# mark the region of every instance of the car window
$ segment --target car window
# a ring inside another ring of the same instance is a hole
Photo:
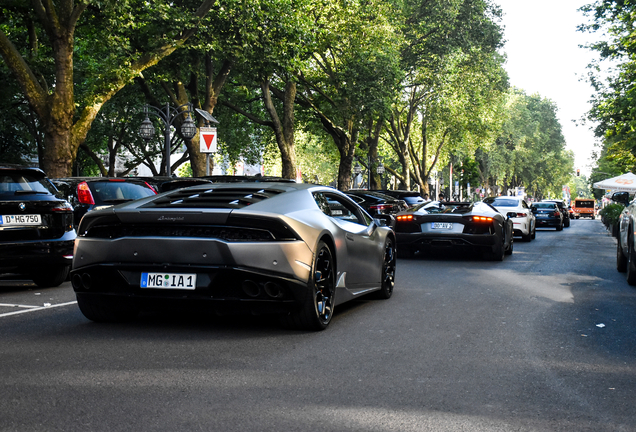
[[[33,193],[38,193],[55,194],[56,191],[53,188],[46,180],[30,175],[27,173],[5,173],[0,176],[0,195],[15,195]]]
[[[551,209],[556,209],[556,204],[552,203],[534,203],[536,204],[532,204],[533,209],[534,208]]]
[[[515,199],[507,198],[496,198],[492,200],[485,200],[483,201],[496,207],[517,207],[519,201]]]
[[[110,202],[122,200],[134,200],[154,195],[154,192],[149,188],[136,183],[124,182],[114,182],[96,182],[90,183],[94,192],[95,198],[103,202]]]
[[[345,221],[365,226],[368,226],[372,220],[368,215],[352,202],[340,195],[328,193],[315,193],[314,197],[320,209],[327,215],[339,220]]]

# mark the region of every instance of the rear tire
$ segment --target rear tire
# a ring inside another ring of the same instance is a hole
[[[513,253],[514,240],[511,236],[510,241],[510,243],[509,248],[505,250],[505,255],[512,255]]]
[[[139,310],[137,306],[133,303],[124,299],[114,298],[110,296],[96,295],[85,295],[79,294],[77,298],[78,305],[83,315],[90,320],[96,322],[124,322],[129,321],[137,317]]]
[[[283,318],[283,322],[293,328],[301,330],[307,330],[318,331],[326,329],[332,319],[335,302],[335,261],[328,246],[322,241],[318,243],[316,256],[312,272],[312,277],[308,285],[306,295],[300,310],[291,313]]]
[[[562,231],[563,229],[563,223],[562,223],[556,227],[556,231]]]
[[[620,272],[626,272],[627,268],[627,258],[623,253],[620,243],[620,238],[617,244],[616,267],[619,273]]]
[[[31,277],[33,281],[38,287],[43,288],[56,287],[62,284],[66,280],[70,270],[70,266],[59,266],[57,267],[48,267],[41,269],[39,269],[37,274],[32,274]]]
[[[379,299],[389,299],[392,295],[395,282],[396,260],[396,251],[392,239],[387,239],[385,244],[381,286],[380,290],[373,293],[373,297]]]

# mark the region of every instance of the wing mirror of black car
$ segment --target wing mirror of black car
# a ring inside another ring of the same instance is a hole
[[[387,226],[391,227],[393,225],[392,223],[394,219],[394,216],[392,215],[377,214],[374,218],[374,221],[377,226]]]
[[[537,213],[537,209],[536,207],[532,207],[531,210],[532,213]]]
[[[616,192],[612,195],[611,199],[616,202],[622,204],[626,206],[629,204],[629,193],[627,192]]]
[[[507,218],[513,218],[517,216],[517,213],[515,212],[509,212],[506,214]]]

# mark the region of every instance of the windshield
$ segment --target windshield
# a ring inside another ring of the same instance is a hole
[[[593,200],[581,201],[576,200],[575,203],[575,207],[582,208],[594,208],[595,203]]]
[[[456,213],[466,213],[472,210],[473,205],[468,203],[447,203],[436,201],[431,201],[406,210],[410,212],[419,210],[420,212],[424,211],[431,214]]]
[[[533,208],[548,209],[554,209],[556,208],[556,204],[552,203],[535,203],[531,205]]]
[[[45,179],[27,172],[10,172],[0,174],[0,196],[9,196],[35,194],[55,194],[55,191],[51,185]]]
[[[112,181],[90,183],[90,184],[94,190],[95,199],[105,203],[121,202],[134,200],[154,195],[154,192],[148,187],[144,185],[128,182]]]
[[[484,202],[496,207],[518,207],[519,203],[520,202],[516,199],[505,197],[498,197],[494,198],[487,198],[483,200]]]

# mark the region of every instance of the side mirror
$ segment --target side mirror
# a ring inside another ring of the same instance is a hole
[[[627,192],[616,192],[612,195],[611,199],[616,202],[622,204],[626,206],[630,203],[629,197],[629,193]]]
[[[395,219],[394,215],[387,214],[389,215],[379,214],[374,216],[374,221],[377,226],[385,226],[392,227]]]
[[[531,210],[531,211],[533,214],[537,213],[537,209],[536,207],[532,207]]]

